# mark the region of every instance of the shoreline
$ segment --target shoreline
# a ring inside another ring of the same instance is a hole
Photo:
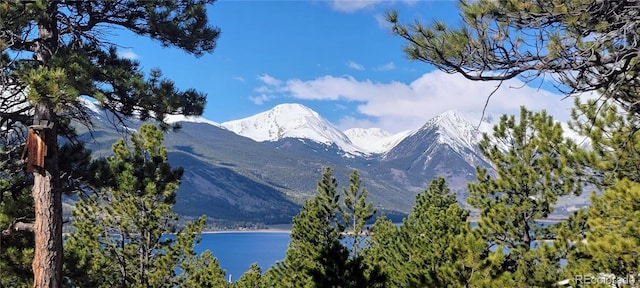
[[[200,234],[215,234],[234,233],[285,233],[290,234],[292,230],[286,229],[231,229],[227,230],[212,230],[204,231]]]

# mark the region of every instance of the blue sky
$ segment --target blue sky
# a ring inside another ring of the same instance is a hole
[[[459,20],[456,1],[394,1],[360,0],[284,1],[219,1],[209,8],[210,22],[222,30],[215,52],[198,58],[174,48],[162,48],[157,42],[122,31],[113,31],[116,42],[122,46],[121,55],[139,60],[145,69],[158,68],[181,89],[194,88],[208,94],[208,103],[203,116],[218,123],[241,118],[267,110],[280,103],[301,103],[313,109],[342,129],[357,127],[378,127],[394,132],[418,128],[430,118],[448,110],[455,109],[466,112],[479,112],[497,83],[470,82],[457,75],[445,74],[424,63],[408,61],[402,51],[403,39],[392,35],[383,15],[389,9],[398,9],[402,22],[407,23],[419,19],[428,22],[435,18],[455,25]],[[493,98],[487,110],[492,113],[517,113],[519,105],[525,105],[531,109],[547,109],[558,118],[567,119],[571,100],[559,101],[560,96],[537,88],[524,87],[516,80],[505,84]]]

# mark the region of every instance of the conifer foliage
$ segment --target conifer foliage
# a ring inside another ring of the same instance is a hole
[[[73,212],[73,224],[76,230],[67,241],[65,247],[72,260],[67,264],[72,285],[79,287],[170,287],[182,285],[186,287],[220,287],[215,284],[224,283],[224,273],[220,269],[216,259],[209,253],[203,254],[201,259],[193,251],[193,246],[205,224],[204,218],[189,224],[173,238],[167,235],[177,232],[174,225],[177,216],[172,210],[182,172],[181,168],[174,169],[168,164],[167,151],[162,144],[163,136],[159,129],[150,125],[143,125],[138,133],[132,135],[130,144],[121,138],[113,147],[114,156],[107,159],[99,176],[103,180],[93,194],[80,197]],[[175,274],[178,267],[184,272],[179,277]]]
[[[92,98],[119,117],[137,114],[141,119],[156,118],[162,122],[165,115],[175,113],[190,115],[201,115],[206,96],[192,89],[179,91],[170,80],[163,79],[157,70],[146,78],[138,62],[118,56],[117,50],[104,33],[110,29],[124,29],[159,41],[161,45],[177,47],[197,56],[213,51],[220,31],[208,23],[206,8],[213,0],[141,1],[133,0],[118,1],[104,0],[80,1],[45,0],[5,0],[0,3],[0,88],[2,96],[18,104],[15,109],[1,111],[3,124],[25,127],[32,125],[31,142],[44,141],[44,150],[30,155],[27,164],[34,176],[32,193],[36,212],[32,230],[35,236],[33,270],[35,287],[60,287],[62,283],[62,231],[61,174],[58,158],[58,136],[70,136],[67,124],[73,119],[86,123],[87,114],[82,105],[82,97]]]
[[[539,226],[536,221],[543,220],[552,213],[559,196],[581,193],[581,185],[575,176],[577,172],[573,152],[577,149],[571,140],[564,138],[561,125],[544,112],[531,112],[522,107],[518,122],[514,116],[503,116],[499,124],[495,126],[493,138],[485,134],[479,145],[482,154],[490,160],[495,173],[495,177],[485,168],[477,168],[477,182],[469,184],[469,204],[480,210],[481,219],[478,223],[478,231],[487,242],[497,246],[496,257],[503,257],[498,276],[513,282],[520,287],[550,285],[558,281],[559,262],[553,248],[542,243],[549,238],[547,229]]]
[[[388,13],[387,18],[392,24],[393,32],[406,40],[405,51],[409,58],[430,64],[448,73],[458,73],[471,80],[490,81],[501,81],[515,78],[528,82],[541,79],[552,82],[559,91],[568,95],[592,91],[602,92],[603,96],[619,103],[629,112],[638,115],[640,111],[638,73],[640,69],[637,52],[640,45],[638,30],[640,26],[639,3],[632,0],[594,1],[572,0],[539,1],[527,0],[482,0],[478,1],[460,0],[459,4],[461,19],[452,27],[437,19],[428,25],[418,20],[408,25],[402,24],[396,12]]]
[[[345,207],[342,214],[349,233],[352,240],[351,249],[351,254],[355,257],[359,256],[365,232],[364,230],[366,222],[374,216],[376,212],[373,206],[373,203],[367,201],[368,193],[365,187],[361,187],[361,179],[357,170],[350,175],[350,182],[348,188],[343,188],[344,201]]]
[[[290,243],[284,261],[278,263],[267,272],[263,283],[268,287],[379,287],[381,280],[379,273],[364,273],[367,269],[361,256],[357,254],[350,255],[349,251],[343,242],[346,227],[344,222],[349,216],[342,215],[343,210],[338,191],[336,179],[333,177],[331,168],[325,168],[317,187],[317,194],[306,202],[299,214],[294,217]],[[362,218],[370,218],[371,206],[366,199],[366,193],[356,193],[357,201],[351,208],[359,212]],[[351,176],[350,190],[344,189],[344,193],[361,192],[359,173],[354,171]],[[360,238],[362,233],[357,233]]]
[[[466,234],[470,232],[467,220],[469,212],[458,205],[455,195],[451,193],[443,178],[437,178],[432,181],[428,189],[416,196],[416,203],[411,213],[407,216],[399,227],[395,227],[390,221],[383,218],[377,220],[374,226],[371,244],[366,251],[370,267],[378,267],[386,278],[385,287],[461,287],[470,282],[470,273],[465,274],[462,258],[471,256],[460,253],[455,248],[462,244]]]

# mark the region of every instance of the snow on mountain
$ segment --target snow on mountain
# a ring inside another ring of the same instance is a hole
[[[406,137],[411,134],[411,131],[405,131],[394,134],[393,135],[386,131],[379,128],[354,128],[343,131],[351,141],[355,145],[371,153],[383,153],[388,151],[391,149]]]
[[[454,110],[449,110],[429,120],[420,130],[437,128],[438,137],[437,141],[442,144],[447,144],[460,153],[465,148],[475,152],[477,144],[482,137],[483,133],[492,134],[493,128],[492,117],[487,117],[480,121],[480,117],[477,117]]]
[[[353,144],[346,135],[327,120],[321,117],[318,113],[303,105],[299,104],[280,104],[270,110],[242,119],[221,123],[221,126],[239,135],[250,138],[258,142],[269,141],[276,141],[285,138],[302,138],[329,145],[334,144],[344,151],[350,153],[359,154],[363,154],[363,149]]]
[[[82,103],[82,105],[88,109],[96,114],[100,114],[102,113],[104,109],[96,102],[85,98],[81,98],[80,100]]]
[[[439,131],[438,142],[448,144],[457,150],[460,148],[468,148],[473,151],[482,138],[482,134],[486,133],[491,137],[493,134],[493,127],[499,123],[500,119],[500,115],[485,115],[480,122],[481,117],[477,115],[462,112],[454,110],[449,110],[433,118],[424,125],[421,130],[437,126]],[[589,140],[570,129],[566,123],[562,122],[561,124],[564,136],[576,142],[580,146],[589,147]],[[502,150],[506,151],[508,148],[505,143],[493,142],[499,145]]]
[[[196,123],[202,123],[207,124],[218,127],[222,127],[219,123],[206,119],[200,116],[196,116],[174,115],[166,115],[164,119],[167,123],[185,122]]]

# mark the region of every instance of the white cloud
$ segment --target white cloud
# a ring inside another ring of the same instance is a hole
[[[264,74],[257,77],[258,79],[259,80],[267,85],[272,86],[278,86],[282,84],[282,81],[275,78],[267,74]]]
[[[363,65],[353,61],[350,61],[345,64],[349,67],[349,68],[362,71],[366,69],[365,68]]]
[[[379,28],[386,31],[391,31],[392,26],[393,25],[386,20],[386,16],[383,14],[376,14],[374,17],[377,23]]]
[[[376,5],[383,0],[333,0],[331,3],[331,7],[337,11],[346,12],[352,12]]]
[[[417,2],[417,0],[333,0],[329,3],[331,3],[331,7],[335,10],[342,12],[346,12],[348,13],[369,8],[381,3],[388,3],[401,2],[409,5],[413,4]]]
[[[395,69],[395,64],[393,62],[389,62],[389,63],[384,64],[377,67],[373,70],[382,71],[389,71]]]
[[[242,82],[243,82],[243,83],[247,81],[242,77],[240,76],[235,76],[231,78],[237,81]]]
[[[351,76],[338,77],[329,75],[310,80],[292,79],[286,81],[278,88],[278,92],[297,99],[333,101],[339,100],[363,102],[358,107],[358,112],[375,120],[375,124],[370,121],[361,124],[369,124],[394,132],[418,128],[431,118],[448,110],[454,109],[465,112],[478,113],[482,111],[487,98],[499,82],[488,82],[470,81],[459,75],[435,71],[423,75],[410,83],[394,82],[381,83],[368,80],[358,80]],[[517,114],[522,104],[532,111],[545,109],[558,120],[568,120],[570,109],[573,103],[571,99],[561,100],[563,96],[527,86],[519,80],[510,80],[503,83],[501,87],[492,97],[487,108],[487,113],[498,114]],[[358,121],[345,117],[339,125],[344,128]]]
[[[253,102],[253,103],[257,105],[261,105],[270,100],[276,97],[272,96],[269,96],[265,94],[262,94],[258,96],[252,96],[248,98]]]
[[[124,49],[126,50],[118,51],[118,55],[123,58],[127,59],[134,60],[138,59],[139,57],[140,56],[135,53],[134,53],[132,49]]]

